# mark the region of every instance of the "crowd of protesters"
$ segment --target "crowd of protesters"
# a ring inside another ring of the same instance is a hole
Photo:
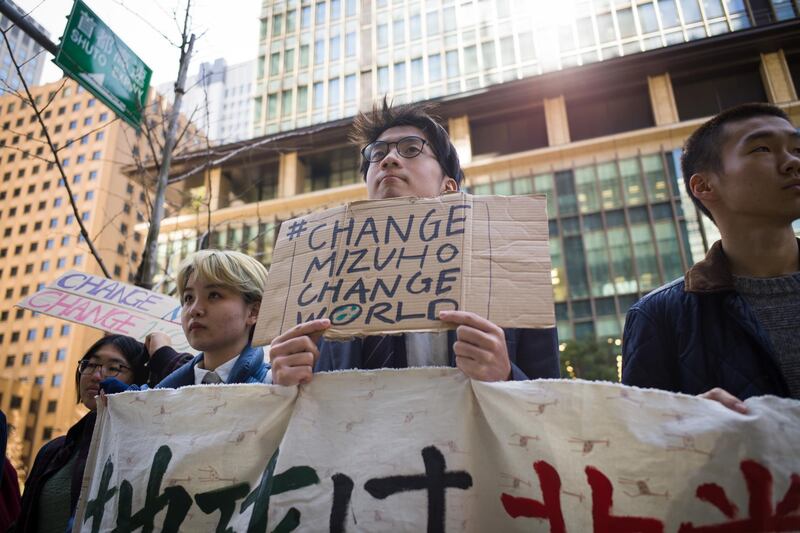
[[[696,130],[683,147],[682,168],[687,192],[699,209],[718,226],[722,239],[684,277],[646,295],[628,311],[623,339],[623,384],[698,395],[746,414],[745,399],[768,394],[800,400],[800,329],[794,325],[800,310],[800,245],[791,224],[800,217],[800,135],[782,109],[764,104],[748,104],[722,112]],[[20,502],[15,472],[6,459],[0,490],[0,528],[7,529],[16,521],[16,531],[70,531],[94,424],[98,394],[155,387],[174,388],[197,384],[264,383],[291,386],[309,382],[317,372],[335,370],[446,366],[456,367],[472,379],[484,381],[523,380],[560,377],[556,329],[503,329],[472,312],[442,311],[438,318],[453,327],[444,333],[415,332],[391,336],[369,336],[345,342],[329,341],[321,336],[331,324],[327,318],[301,323],[273,340],[269,352],[250,346],[268,271],[255,259],[234,251],[202,250],[187,258],[178,270],[177,287],[182,306],[181,324],[189,344],[201,353],[194,357],[172,350],[165,335],[153,335],[143,344],[129,337],[114,335],[99,339],[81,358],[75,376],[79,401],[90,411],[66,433],[42,447],[37,456]],[[456,149],[425,103],[393,107],[384,104],[355,118],[353,140],[361,147],[363,172],[369,198],[434,197],[460,189],[463,175]],[[3,417],[0,437],[5,447],[6,425]]]

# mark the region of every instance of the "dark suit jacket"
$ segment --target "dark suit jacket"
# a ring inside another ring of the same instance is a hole
[[[505,329],[506,342],[512,369],[512,380],[524,380],[542,378],[558,378],[560,374],[557,332],[555,328],[546,329]],[[320,356],[315,366],[314,372],[363,368],[362,339],[358,338],[350,341],[339,342],[322,339],[319,344]],[[448,333],[448,365],[455,368],[455,355],[452,348],[456,338],[456,331],[451,329]]]

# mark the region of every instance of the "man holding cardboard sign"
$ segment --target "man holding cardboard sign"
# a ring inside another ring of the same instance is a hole
[[[302,322],[271,339],[272,383],[290,385],[308,382],[316,371],[362,368],[401,368],[411,366],[456,366],[472,379],[487,381],[559,377],[556,330],[553,326],[540,329],[504,329],[476,313],[445,306],[437,307],[433,301],[426,318],[442,320],[456,327],[455,331],[416,331],[395,327],[393,331],[407,331],[402,335],[365,337],[345,342],[335,342],[320,338],[331,326],[331,317]],[[458,190],[463,176],[457,153],[446,132],[427,112],[427,107],[419,103],[391,109],[384,100],[382,108],[375,108],[371,114],[359,114],[354,123],[353,141],[364,146],[362,168],[370,201],[403,197],[435,198]],[[411,216],[402,228],[389,214],[385,219],[385,232],[379,231],[369,216],[354,229],[354,218],[348,218],[349,225],[338,220],[319,223],[311,230],[301,220],[292,232],[298,236],[309,230],[308,243],[312,250],[324,249],[346,230],[347,243],[367,235],[379,240],[379,233],[389,240],[392,231],[406,239],[411,231],[418,231],[422,241],[442,235],[458,239],[467,232],[461,227],[471,206],[442,198],[441,214],[429,209],[428,216],[441,216],[434,224],[425,217],[414,227]],[[416,285],[418,292],[435,285],[436,294],[447,293],[458,280],[440,271],[438,277],[426,278],[428,284]],[[416,247],[400,248],[396,262],[419,260],[422,271],[428,247],[416,242]],[[305,278],[329,264],[333,274],[333,264],[345,262],[331,253],[309,266]],[[443,244],[437,251],[439,262],[449,262],[459,253]],[[380,280],[371,279],[373,299],[380,285],[393,294],[400,281],[399,276],[391,289]],[[314,230],[328,227],[329,222],[334,228],[327,241],[320,237],[313,241]],[[310,284],[295,301],[313,301],[316,294]],[[318,298],[321,302],[325,291],[340,291],[341,287],[324,284]],[[385,266],[376,249],[371,263]],[[402,283],[414,293],[414,276]],[[343,309],[334,319],[347,320],[348,309]],[[368,292],[367,288],[358,286],[359,279],[349,290]],[[398,322],[403,310],[395,308],[393,315]],[[385,206],[376,202],[371,209],[380,210]],[[346,271],[359,271],[353,262]],[[377,317],[389,323],[393,320]]]

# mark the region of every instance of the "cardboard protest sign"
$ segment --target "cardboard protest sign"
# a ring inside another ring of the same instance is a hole
[[[620,532],[800,531],[800,401],[765,396],[748,400],[749,415],[738,414],[713,401],[661,391],[637,389],[615,384],[559,380],[491,383],[469,381],[458,369],[417,369],[324,373],[300,388],[263,385],[200,386],[111,395],[107,408],[100,407],[74,527],[83,531],[133,531],[142,526],[155,531],[489,531]]]
[[[283,222],[276,243],[270,272],[253,341],[255,345],[266,344],[298,323],[318,318],[330,318],[332,325],[325,336],[342,338],[371,334],[442,330],[449,327],[437,319],[439,310],[470,310],[502,327],[544,328],[554,326],[546,202],[543,196],[495,197],[458,193],[431,199],[408,198],[361,201]]]
[[[61,276],[45,288],[23,299],[16,306],[84,325],[110,333],[127,335],[142,341],[151,332],[162,332],[170,336],[173,348],[181,352],[196,352],[188,344],[180,323],[181,304],[176,298],[110,279],[72,270]]]

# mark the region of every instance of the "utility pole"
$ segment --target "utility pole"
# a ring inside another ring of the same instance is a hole
[[[175,84],[175,98],[169,114],[168,127],[158,174],[152,212],[145,244],[144,257],[137,274],[136,284],[147,289],[152,288],[157,266],[157,254],[160,225],[164,215],[164,204],[173,150],[175,146],[178,123],[183,96],[185,92],[185,83],[189,64],[193,49],[196,34],[191,34],[188,45],[181,49],[178,78]],[[187,16],[189,8],[187,5]]]

